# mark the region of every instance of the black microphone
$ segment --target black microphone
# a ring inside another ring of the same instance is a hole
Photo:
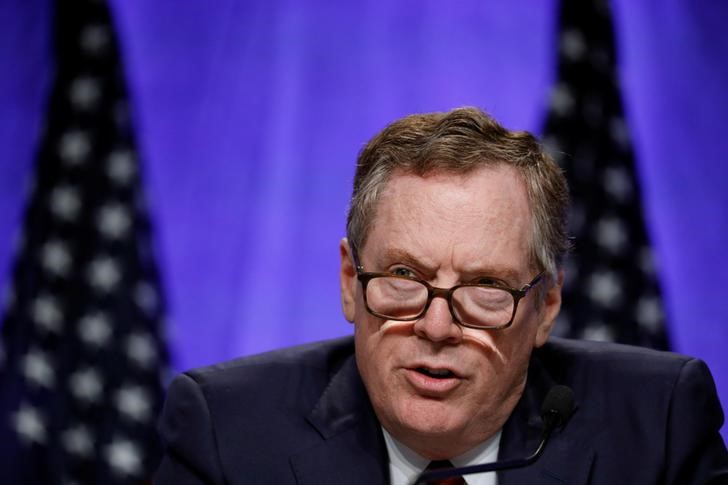
[[[532,464],[540,457],[551,434],[554,429],[567,421],[573,411],[574,403],[573,389],[563,385],[556,385],[550,389],[541,407],[541,414],[544,424],[541,440],[536,450],[529,457],[497,461],[483,464],[426,471],[419,475],[413,485],[425,484],[429,481],[486,472],[519,468]]]

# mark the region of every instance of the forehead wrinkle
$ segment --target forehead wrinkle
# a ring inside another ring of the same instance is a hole
[[[509,264],[499,260],[492,260],[487,249],[472,257],[464,252],[459,252],[453,247],[450,258],[450,264],[454,271],[459,275],[462,282],[468,282],[478,277],[492,277],[497,278],[511,284],[518,284],[523,276],[518,269]],[[458,258],[456,254],[460,255]]]
[[[523,181],[512,168],[495,166],[482,170],[501,178],[497,187],[487,183],[481,190],[482,178],[477,177],[481,171],[468,174],[435,173],[422,176],[398,172],[390,179],[382,192],[376,208],[377,220],[373,226],[373,232],[387,228],[382,251],[392,250],[385,257],[402,257],[402,261],[410,261],[428,269],[459,275],[458,279],[479,276],[492,276],[517,283],[526,275],[522,274],[527,261],[515,267],[515,261],[501,261],[498,255],[513,254],[512,247],[517,245],[519,254],[529,260],[530,209]],[[433,182],[422,189],[418,181]],[[487,204],[477,200],[485,196]]]
[[[502,207],[496,211],[492,210],[481,211],[476,218],[477,227],[481,228],[475,241],[455,241],[452,246],[450,261],[453,268],[457,268],[460,274],[471,276],[492,276],[517,284],[525,275],[511,263],[500,259],[494,259],[495,255],[507,253],[510,246],[517,246],[527,263],[529,252],[528,236],[530,232],[530,211],[524,216],[523,211],[519,210],[519,202],[507,197],[500,197],[490,207],[497,205]],[[477,241],[477,253],[468,252],[468,245]],[[517,235],[523,231],[526,233],[521,238]]]
[[[401,198],[396,196],[396,191],[387,190],[382,199],[381,203],[388,201],[387,210],[380,213],[393,226],[390,241],[384,245],[379,262],[402,262],[409,263],[431,272],[436,272],[440,264],[427,253],[427,238],[422,239],[422,235],[430,232],[427,227],[433,216],[427,212],[431,204],[418,204],[413,207]],[[431,197],[428,193],[426,198],[430,201]]]

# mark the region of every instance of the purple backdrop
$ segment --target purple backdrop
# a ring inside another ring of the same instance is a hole
[[[170,339],[176,368],[181,369],[285,345],[351,333],[339,310],[337,242],[344,232],[344,218],[356,154],[366,140],[389,121],[410,112],[440,110],[466,104],[482,106],[510,127],[539,131],[554,70],[555,1],[464,0],[449,4],[433,0],[338,2],[334,0],[176,1],[114,0],[113,5],[126,61],[150,206],[155,224],[158,254],[168,298]],[[689,1],[644,2],[615,1],[615,12],[627,111],[632,127],[652,238],[656,244],[674,349],[704,358],[714,371],[723,402],[728,402],[728,303],[725,283],[728,279],[728,183],[728,39],[720,22],[728,16],[728,4]],[[19,232],[23,201],[52,72],[49,0],[16,0],[0,4],[0,148],[4,154],[0,167],[0,254],[0,285],[6,286],[13,253],[13,236]]]

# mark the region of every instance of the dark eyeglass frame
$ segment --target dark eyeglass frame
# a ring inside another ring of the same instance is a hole
[[[505,285],[473,283],[462,283],[449,288],[443,288],[435,287],[420,278],[384,272],[366,272],[364,268],[360,263],[357,251],[351,247],[358,279],[362,285],[365,305],[368,312],[377,317],[397,321],[413,321],[422,318],[426,313],[433,299],[437,297],[441,297],[447,300],[449,309],[454,322],[460,326],[482,330],[500,330],[510,327],[514,321],[519,302],[527,295],[529,291],[544,280],[545,271],[538,274],[528,283],[518,289],[512,288]],[[509,321],[503,325],[489,326],[475,325],[462,322],[457,316],[454,309],[452,298],[453,293],[458,289],[463,287],[479,287],[503,290],[511,294],[514,301],[512,313]],[[421,312],[414,316],[402,318],[388,316],[377,312],[371,309],[367,300],[367,287],[370,281],[382,277],[388,277],[421,283],[428,291],[427,300]]]

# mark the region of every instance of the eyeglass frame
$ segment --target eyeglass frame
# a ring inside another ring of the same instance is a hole
[[[464,327],[480,330],[500,330],[510,327],[513,323],[519,303],[528,293],[532,289],[544,280],[545,270],[536,275],[533,280],[518,289],[509,287],[505,285],[476,283],[461,283],[448,288],[443,288],[432,286],[426,281],[413,276],[398,275],[387,272],[366,272],[360,262],[356,248],[350,245],[358,279],[362,285],[364,302],[368,312],[377,317],[397,321],[414,321],[423,317],[426,313],[434,298],[441,297],[446,299],[454,323]],[[462,287],[482,287],[503,290],[511,294],[514,300],[512,314],[509,321],[505,324],[494,326],[480,326],[461,322],[454,310],[452,298],[453,292]],[[391,277],[411,281],[422,284],[428,291],[427,300],[421,312],[415,316],[402,318],[388,316],[377,312],[371,309],[367,300],[367,286],[371,280],[379,277]]]

